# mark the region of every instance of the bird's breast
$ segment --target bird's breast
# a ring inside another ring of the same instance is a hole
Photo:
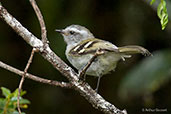
[[[113,52],[108,52],[103,55],[99,55],[90,66],[87,71],[86,74],[93,76],[101,76],[108,73],[113,70],[114,70],[116,66],[118,61],[121,59],[120,55],[117,54]],[[93,56],[93,54],[88,54],[81,56],[71,56],[69,53],[68,55],[66,50],[66,54],[67,58],[69,61],[75,68],[79,70],[83,68],[90,60]]]

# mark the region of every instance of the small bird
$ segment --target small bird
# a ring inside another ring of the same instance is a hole
[[[87,75],[94,76],[98,77],[98,83],[97,81],[96,91],[97,91],[99,86],[100,80],[101,77],[106,74],[113,70],[115,70],[117,64],[119,60],[121,60],[125,61],[125,58],[130,58],[132,54],[136,54],[140,53],[144,55],[151,55],[151,53],[146,49],[140,46],[132,45],[120,47],[118,47],[111,43],[107,41],[95,38],[93,34],[86,28],[82,26],[78,25],[71,25],[63,29],[56,29],[55,31],[60,33],[64,37],[64,41],[65,41],[67,45],[65,53],[68,60],[80,73],[84,68],[95,55],[97,55],[97,57],[95,58],[87,69],[86,72]],[[98,52],[100,52],[100,54],[95,54]]]

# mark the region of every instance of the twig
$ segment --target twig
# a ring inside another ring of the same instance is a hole
[[[20,81],[18,89],[17,102],[17,106],[19,113],[20,114],[21,114],[20,103],[20,95],[23,83],[24,83],[25,76],[32,61],[34,55],[35,49],[36,48],[33,48],[29,59],[26,66],[24,70],[24,73]]]
[[[54,86],[58,86],[64,88],[72,88],[71,84],[64,82],[59,82],[54,80],[50,80],[39,77],[28,73],[26,73],[25,78],[27,78],[38,82]],[[13,67],[6,64],[1,61],[0,62],[0,67],[5,69],[9,71],[19,75],[19,76],[23,76],[24,72]]]
[[[69,81],[74,89],[80,93],[88,102],[92,104],[93,107],[105,113],[110,114],[126,114],[128,113],[124,110],[122,111],[117,108],[112,104],[107,101],[93,90],[87,83],[83,84],[82,83],[78,78],[78,74],[70,67],[64,62],[51,50],[49,46],[43,46],[43,42],[36,37],[20,24],[13,16],[8,13],[4,7],[0,4],[0,18],[1,18],[24,39],[27,43],[33,47],[36,47],[37,50],[39,50],[40,54],[48,61],[54,66],[54,68],[61,72]]]
[[[79,77],[80,79],[84,79],[85,77],[85,73],[90,66],[97,57],[99,55],[103,54],[105,52],[101,51],[100,50],[99,48],[93,56],[83,68],[83,70],[82,68],[79,72]]]
[[[35,0],[30,0],[30,2],[36,14],[40,24],[41,30],[41,35],[43,44],[48,43],[47,37],[47,33],[45,23],[43,17],[39,8],[37,5]]]

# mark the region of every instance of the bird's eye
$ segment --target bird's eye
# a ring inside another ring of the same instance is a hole
[[[68,32],[72,35],[76,33],[73,31]]]

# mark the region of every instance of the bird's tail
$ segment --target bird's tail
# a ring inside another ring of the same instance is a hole
[[[142,54],[146,56],[152,56],[152,54],[146,49],[140,46],[133,45],[129,45],[129,46],[118,47],[120,53],[124,55],[123,56],[124,58],[128,58],[132,56],[130,55],[137,54]]]

